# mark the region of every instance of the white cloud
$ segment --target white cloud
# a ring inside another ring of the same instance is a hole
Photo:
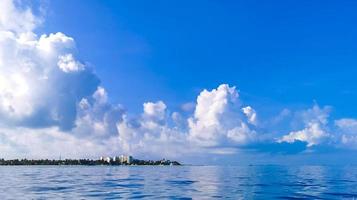
[[[249,123],[253,124],[254,125],[258,124],[257,123],[257,116],[256,112],[251,106],[247,106],[247,107],[242,108],[243,113],[247,116]]]
[[[95,99],[96,103],[102,104],[106,104],[108,100],[108,95],[105,89],[104,88],[99,86],[92,96]]]
[[[161,101],[155,102],[157,103],[149,102],[143,104],[143,112],[140,118],[135,118],[131,120],[125,115],[123,117],[123,121],[117,123],[117,127],[119,135],[119,142],[124,152],[139,155],[137,154],[146,155],[157,155],[173,157],[178,157],[184,152],[192,152],[192,150],[187,142],[187,134],[176,125],[170,125],[172,118],[166,116],[169,116],[166,109],[166,105]]]
[[[336,119],[335,124],[336,126],[345,132],[347,132],[353,134],[357,134],[357,119],[345,118],[337,120]]]
[[[118,135],[116,124],[123,120],[123,116],[125,112],[121,105],[114,105],[107,102],[107,93],[103,87],[98,87],[91,97],[83,98],[79,103],[77,109],[78,109],[75,124],[75,128],[71,132],[75,135],[82,137],[92,138],[94,140],[99,140],[97,141],[105,140],[111,137],[117,137]]]
[[[155,118],[159,120],[163,120],[165,117],[165,112],[167,107],[166,106],[162,101],[159,101],[155,103],[151,102],[148,102],[143,104],[144,110],[144,115],[147,117]]]
[[[321,143],[325,138],[329,136],[329,135],[326,131],[322,129],[321,124],[317,123],[309,123],[306,128],[302,129],[304,130],[290,132],[289,134],[284,136],[280,139],[277,141],[282,142],[294,143],[296,141],[300,141],[307,142],[307,146],[310,147],[317,144]]]
[[[227,85],[222,85],[211,91],[204,90],[198,97],[195,112],[197,117],[192,117],[188,120],[190,125],[183,123],[182,117],[178,112],[168,113],[165,103],[161,101],[155,102],[148,102],[143,104],[143,112],[141,117],[131,119],[125,114],[123,120],[117,124],[120,144],[124,152],[140,154],[161,155],[166,155],[172,157],[176,157],[186,153],[194,154],[197,153],[232,153],[236,151],[226,147],[225,145],[243,145],[255,140],[256,135],[243,120],[243,116],[239,107],[233,108],[238,102],[238,95],[236,89]],[[202,116],[200,112],[211,113],[210,120]],[[197,136],[192,134],[204,134],[208,132],[210,134],[218,134],[209,136],[202,135]],[[207,110],[202,110],[202,101],[208,106]],[[212,100],[215,101],[221,101],[223,105],[218,102],[205,102]],[[241,116],[241,118],[235,119],[236,116]],[[213,109],[208,107],[213,105]]]
[[[236,143],[241,144],[246,144],[250,142],[255,140],[256,135],[255,131],[250,130],[246,123],[241,122],[240,126],[236,126],[235,128],[228,130],[227,135],[228,138],[232,140]]]
[[[307,110],[300,113],[304,123],[307,124],[311,122],[319,123],[325,125],[328,123],[328,118],[331,111],[331,107],[327,106],[320,108],[316,103],[313,107]]]
[[[341,140],[342,148],[353,149],[357,150],[357,135],[352,135],[344,134],[341,136]]]
[[[16,127],[18,128],[8,128],[10,129],[2,128],[0,130],[0,150],[2,153],[1,157],[10,158],[50,158],[57,159],[61,156],[64,158],[88,158],[86,157],[96,158],[100,155],[116,155],[116,152],[120,151],[117,140],[113,137],[106,140],[105,143],[99,143],[98,141],[87,138],[80,138],[66,132],[61,131],[55,127],[42,128],[38,129],[24,128]]]
[[[75,60],[72,54],[68,54],[64,55],[61,55],[59,56],[58,67],[63,71],[67,73],[80,71],[84,70],[84,65],[79,62]]]
[[[13,0],[1,0],[0,3],[0,30],[7,30],[21,33],[31,31],[42,21],[38,19],[38,18],[33,15],[31,10],[28,8],[21,9],[15,6]]]
[[[79,100],[92,94],[99,84],[99,79],[90,70],[85,68],[85,66],[74,59],[75,46],[73,38],[69,37],[62,33],[58,33],[46,35],[38,36],[33,31],[41,20],[35,17],[29,9],[21,9],[15,6],[13,1],[5,0],[0,3],[1,10],[0,17],[0,122],[7,125],[21,126],[44,127],[57,125],[62,129],[71,129],[74,124],[77,110],[76,106]],[[79,72],[75,74],[62,72],[72,72],[74,71]]]
[[[326,130],[326,125],[328,122],[328,120],[330,109],[329,107],[325,107],[321,109],[318,105],[314,105],[312,108],[300,113],[302,117],[305,127],[304,129],[297,131],[293,131],[277,140],[279,141],[277,142],[285,142],[292,143],[296,141],[300,141],[307,142],[307,146],[310,147],[321,143],[328,137],[330,137],[330,135]]]
[[[338,129],[337,130],[339,134],[341,142],[342,147],[352,149],[357,149],[357,119],[345,118],[334,121]]]
[[[221,84],[218,88],[211,91],[203,90],[197,98],[197,104],[195,110],[194,116],[188,119],[189,127],[189,137],[199,145],[206,146],[214,146],[221,145],[232,142],[239,144],[243,144],[247,142],[247,139],[252,139],[253,133],[249,128],[244,121],[240,107],[239,98],[238,100],[239,95],[235,87],[230,87],[226,84]]]

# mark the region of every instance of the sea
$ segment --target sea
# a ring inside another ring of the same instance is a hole
[[[357,200],[357,166],[291,166],[269,165],[252,165],[248,166],[0,166],[0,199],[104,199],[342,199]]]

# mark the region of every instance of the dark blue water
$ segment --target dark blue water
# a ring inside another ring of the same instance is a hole
[[[217,199],[221,198],[232,199],[352,199],[357,199],[357,166],[334,167],[318,166],[234,166],[230,167],[214,166],[180,166],[176,167],[162,166],[135,166],[131,167],[115,166],[111,167],[105,166],[94,166],[90,167],[80,166],[2,166],[0,170],[0,199],[117,199],[121,198],[168,199]]]

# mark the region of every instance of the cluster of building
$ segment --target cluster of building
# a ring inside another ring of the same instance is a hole
[[[111,163],[129,164],[131,164],[133,163],[133,157],[129,155],[119,155],[121,156],[109,157],[100,157],[100,159],[99,160],[104,162]]]
[[[153,161],[155,160],[143,160],[135,159],[131,156],[127,156],[121,155],[122,156],[110,157],[102,157],[98,160],[82,159],[61,159],[57,160],[43,159],[38,160],[28,159],[16,159],[10,160],[0,159],[0,166],[3,165],[181,165],[179,162],[175,161],[166,160],[166,159],[159,160]]]

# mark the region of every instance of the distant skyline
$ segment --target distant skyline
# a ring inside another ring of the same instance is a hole
[[[60,155],[70,158],[88,157],[93,158],[103,155],[131,154],[136,157],[160,159],[164,157],[190,163],[214,164],[221,163],[235,164],[239,163],[356,163],[357,131],[357,79],[356,38],[357,2],[349,1],[212,1],[102,1],[98,0],[84,1],[41,0],[31,1],[2,0],[0,6],[0,117],[0,158],[56,158]],[[342,161],[336,162],[336,158],[346,158]]]

